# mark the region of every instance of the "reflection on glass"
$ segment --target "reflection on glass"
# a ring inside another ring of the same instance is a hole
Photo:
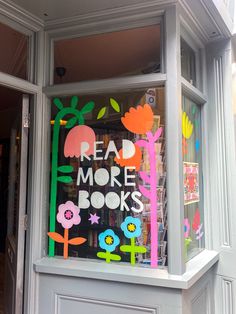
[[[52,157],[49,250],[50,257],[56,255],[91,258],[98,258],[110,262],[119,261],[153,267],[166,265],[167,232],[165,145],[164,129],[165,129],[164,89],[161,87],[125,93],[106,95],[87,96],[58,99],[53,99],[52,110]]]
[[[9,27],[1,23],[0,24],[0,40],[3,46],[0,50],[0,71],[23,79],[28,79],[28,48],[29,42],[28,37]]]
[[[181,75],[189,82],[193,85],[196,86],[196,59],[194,50],[182,39],[181,40]]]
[[[77,38],[56,41],[54,44],[54,62],[55,66],[54,79],[54,84],[80,81],[93,80],[117,77],[160,72],[160,25],[151,26],[114,32]]]
[[[202,176],[202,149],[201,126],[201,114],[200,107],[183,95],[182,112],[182,143],[183,165],[184,193],[184,231],[185,245],[186,259],[188,260],[200,252],[205,245],[204,228],[203,196],[202,185],[203,187]]]

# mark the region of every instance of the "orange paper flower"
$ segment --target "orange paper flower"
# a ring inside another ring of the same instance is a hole
[[[151,108],[148,104],[146,104],[142,107],[143,106],[138,106],[136,109],[132,107],[130,108],[129,112],[126,112],[124,117],[121,118],[121,120],[126,129],[136,134],[145,134],[152,129],[154,118],[153,112]]]
[[[142,153],[140,148],[138,147],[140,146],[135,145],[135,153],[132,157],[127,159],[123,158],[122,159],[123,154],[123,150],[121,149],[119,152],[120,159],[119,160],[116,156],[114,159],[116,163],[122,167],[126,167],[124,166],[131,167],[135,167],[135,170],[138,171],[139,171],[141,163],[142,157]]]

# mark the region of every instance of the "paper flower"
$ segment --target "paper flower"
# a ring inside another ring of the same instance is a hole
[[[65,204],[61,204],[58,208],[57,221],[62,224],[63,228],[68,229],[70,229],[73,225],[77,225],[80,224],[81,220],[79,213],[80,213],[80,209],[71,201],[67,201]]]
[[[153,125],[154,119],[154,117],[153,112],[151,108],[148,104],[143,105],[145,106],[141,106],[139,105],[136,109],[132,107],[131,107],[129,111],[125,113],[124,117],[121,118],[121,120],[126,129],[136,134],[145,134],[151,130]]]
[[[190,229],[190,224],[188,218],[185,218],[184,221],[184,237],[187,238],[189,237]]]
[[[185,111],[184,113],[183,111],[182,116],[182,133],[184,137],[184,138],[189,139],[191,137],[193,130],[193,125],[191,121],[190,121],[188,116]]]
[[[127,216],[124,221],[121,225],[121,228],[127,238],[132,239],[130,238],[139,237],[141,234],[141,223],[140,219],[132,217],[133,216]]]
[[[99,241],[99,246],[103,249],[109,252],[110,252],[114,251],[117,245],[119,245],[120,241],[119,237],[116,235],[115,234],[113,230],[109,229],[108,229],[102,233],[100,233],[98,237]]]
[[[64,156],[67,157],[75,157],[79,158],[82,150],[89,156],[94,154],[94,144],[96,140],[96,137],[94,132],[93,129],[85,125],[78,125],[71,129],[68,134],[65,141],[64,148]]]
[[[127,159],[123,158],[122,159],[123,154],[123,150],[121,149],[119,152],[120,159],[119,160],[116,156],[114,159],[115,162],[122,167],[128,166],[129,167],[135,167],[135,170],[138,171],[140,170],[140,167],[142,158],[142,154],[141,150],[138,145],[135,145],[135,153],[132,157]]]

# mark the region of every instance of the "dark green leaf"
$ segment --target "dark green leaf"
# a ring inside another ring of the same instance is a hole
[[[63,109],[63,105],[59,98],[55,98],[53,101],[53,102],[57,107],[58,109],[62,110]]]
[[[120,107],[116,100],[115,100],[112,98],[110,98],[110,103],[113,108],[116,112],[120,112]]]
[[[71,173],[73,170],[74,169],[73,166],[67,165],[62,166],[58,167],[58,171],[64,173]]]
[[[102,108],[101,108],[97,116],[97,119],[100,119],[105,115],[106,111],[106,109],[108,108],[104,107]]]
[[[69,119],[67,122],[65,127],[69,129],[70,128],[71,128],[75,125],[77,121],[77,117],[72,117],[74,118]]]
[[[73,96],[71,99],[71,107],[75,109],[77,107],[78,103],[78,97],[77,96]]]
[[[91,101],[86,104],[85,105],[81,110],[80,112],[83,114],[89,113],[90,112],[94,109],[95,103],[92,101]]]
[[[71,177],[69,176],[61,176],[56,179],[60,182],[67,183],[71,183],[73,181]]]

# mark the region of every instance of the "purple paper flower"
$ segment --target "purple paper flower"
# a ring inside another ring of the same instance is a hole
[[[80,224],[81,220],[81,218],[79,214],[80,213],[80,209],[71,201],[68,201],[64,204],[60,204],[58,208],[57,221],[62,224],[62,226],[66,229],[70,229],[73,225],[77,225]]]

